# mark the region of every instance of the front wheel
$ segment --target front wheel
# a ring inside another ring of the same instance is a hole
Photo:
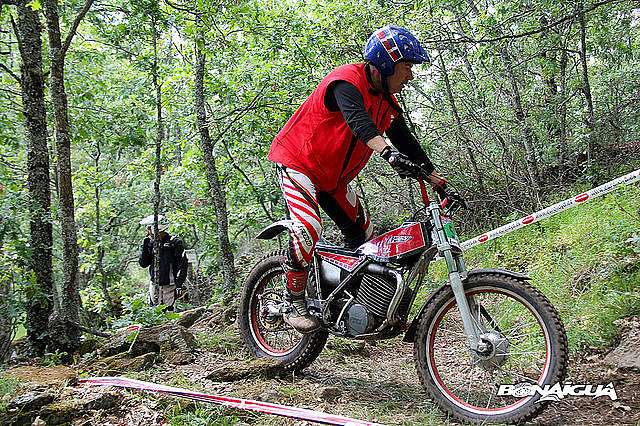
[[[285,280],[282,264],[285,255],[284,251],[276,251],[266,256],[255,265],[247,277],[243,285],[239,305],[239,325],[240,333],[249,351],[258,358],[269,357],[279,359],[288,371],[298,371],[304,369],[315,360],[322,350],[328,337],[328,331],[320,330],[312,334],[303,335],[284,322],[282,315],[273,313],[269,308],[280,306],[284,298]],[[315,297],[315,285],[312,272],[307,283],[307,292],[310,297]]]
[[[470,302],[471,312],[481,340],[485,345],[483,352],[471,351],[464,330],[454,294],[450,286],[441,286],[430,300],[419,323],[414,348],[414,359],[420,380],[431,398],[445,411],[459,420],[476,423],[487,422],[514,423],[523,422],[534,417],[542,411],[549,401],[541,401],[535,386],[553,385],[562,381],[566,372],[567,352],[567,338],[559,315],[544,295],[528,283],[505,275],[487,273],[471,275],[464,285],[467,298]]]

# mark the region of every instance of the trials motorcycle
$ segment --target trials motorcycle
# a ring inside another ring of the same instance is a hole
[[[404,332],[404,342],[413,343],[414,362],[420,380],[429,397],[445,412],[459,420],[476,423],[521,423],[538,415],[550,401],[541,401],[535,386],[555,385],[564,379],[567,361],[567,340],[563,324],[556,310],[545,296],[528,282],[529,278],[523,274],[501,269],[467,270],[453,224],[449,217],[461,204],[449,196],[441,204],[428,198],[424,175],[419,181],[424,205],[419,212],[424,218],[406,223],[351,250],[319,242],[314,251],[307,287],[308,310],[319,318],[323,327],[313,334],[302,335],[284,322],[283,315],[291,310],[285,299],[286,281],[283,268],[284,251],[275,251],[262,258],[252,269],[243,283],[239,308],[239,328],[245,344],[254,356],[278,358],[288,370],[298,371],[307,367],[318,357],[330,334],[349,339],[377,340],[394,338]],[[448,271],[448,281],[430,294],[413,319],[409,318],[430,264],[437,257],[444,258]],[[293,222],[284,220],[275,223],[263,230],[256,238],[270,239],[293,226]]]

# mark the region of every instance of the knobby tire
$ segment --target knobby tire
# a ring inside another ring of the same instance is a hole
[[[542,387],[561,382],[565,376],[568,350],[566,334],[561,320],[556,310],[541,292],[525,281],[499,274],[471,274],[464,286],[467,297],[471,296],[480,303],[473,314],[475,323],[485,328],[484,335],[490,337],[495,351],[486,358],[474,357],[469,348],[453,292],[449,285],[441,286],[430,299],[420,321],[414,345],[414,360],[421,383],[431,398],[447,413],[458,420],[474,423],[522,423],[536,416],[548,405],[549,401],[540,401],[539,393],[524,397],[498,396],[497,389],[502,384],[534,383]]]
[[[246,346],[252,355],[258,358],[270,357],[280,360],[287,371],[301,371],[312,363],[318,356],[322,350],[328,338],[328,332],[324,329],[308,335],[300,334],[283,321],[281,317],[274,316],[266,318],[261,315],[260,308],[262,303],[276,303],[284,298],[285,284],[282,262],[287,253],[283,249],[271,253],[260,260],[249,273],[243,284],[240,300],[239,325],[240,333]],[[307,286],[307,293],[309,297],[315,297],[315,281],[311,270]],[[263,296],[261,301],[258,296]]]

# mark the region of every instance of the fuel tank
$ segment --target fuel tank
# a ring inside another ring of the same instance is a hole
[[[415,255],[427,249],[431,244],[431,240],[429,232],[425,229],[425,225],[420,222],[410,222],[403,225],[378,237],[368,241],[362,245],[355,251],[366,256],[377,262],[398,262]]]

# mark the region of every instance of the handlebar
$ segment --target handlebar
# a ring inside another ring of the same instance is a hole
[[[444,180],[443,180],[437,184],[443,186],[431,188],[440,196],[441,201],[440,205],[442,209],[447,209],[447,215],[460,208],[468,209],[468,206],[464,199],[459,195],[457,191],[444,187]],[[427,194],[427,190],[425,182],[434,183],[431,175],[426,173],[422,167],[418,166],[417,180],[419,181],[421,189],[421,193],[425,206],[429,205],[430,200]]]

